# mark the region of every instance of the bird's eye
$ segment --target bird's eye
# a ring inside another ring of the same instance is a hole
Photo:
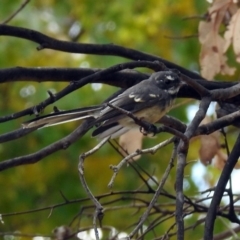
[[[167,85],[168,85],[172,82],[170,80],[166,80],[165,83]]]

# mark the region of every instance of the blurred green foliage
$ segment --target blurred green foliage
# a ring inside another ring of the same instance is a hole
[[[198,63],[199,45],[196,37],[179,39],[173,38],[196,35],[197,31],[198,20],[182,20],[187,17],[204,14],[207,7],[207,2],[198,0],[188,1],[168,0],[162,1],[152,0],[148,1],[118,0],[110,1],[76,0],[66,1],[43,0],[39,1],[31,1],[9,24],[22,27],[30,28],[59,39],[90,43],[113,43],[159,56],[191,70],[198,71]],[[53,205],[65,201],[59,191],[69,200],[84,198],[86,194],[80,183],[78,173],[78,156],[96,145],[97,141],[91,138],[89,133],[67,149],[56,153],[33,165],[21,166],[0,173],[0,190],[1,194],[0,213],[7,213],[24,211]],[[37,44],[24,40],[11,37],[1,36],[0,41],[0,68],[20,66],[27,67],[83,67],[104,68],[127,60],[111,56],[99,56],[80,54],[71,54],[49,50],[36,51]],[[54,209],[50,215],[50,209],[30,214],[3,217],[4,224],[0,224],[0,231],[10,232],[19,231],[23,233],[36,233],[49,235],[55,227],[69,224],[79,212],[84,203],[77,203]],[[1,116],[13,113],[38,103],[47,97],[47,90],[59,91],[68,84],[62,83],[10,82],[1,85],[0,98]],[[79,121],[67,124],[39,130],[21,139],[0,145],[1,160],[32,153],[67,135],[78,126]],[[90,188],[95,195],[101,194],[109,191],[107,185],[112,175],[109,165],[116,165],[122,158],[108,145],[87,159],[85,163],[85,175]],[[55,103],[60,109],[70,109],[99,103],[117,89],[105,85],[97,92],[89,85],[77,91]],[[154,155],[144,155],[137,163],[148,172],[152,173],[160,179],[167,166],[171,153],[172,146],[168,146]],[[124,167],[117,176],[113,190],[134,190],[143,183],[131,167]],[[135,221],[128,217],[135,213],[123,210],[119,211],[106,211],[103,223],[117,227],[122,231],[126,227],[124,219],[128,219],[128,226]],[[16,0],[1,0],[0,7],[1,22],[19,7],[22,1]],[[192,166],[187,166],[185,194],[194,195],[198,188],[195,184],[191,172]],[[28,118],[24,118],[0,124],[0,132],[4,133],[20,127],[21,123]],[[170,114],[186,122],[187,118],[187,104],[173,110]],[[144,139],[144,147],[150,147],[170,136],[167,134],[161,134],[153,139]],[[175,168],[164,187],[174,194]],[[197,159],[199,143],[192,142],[189,161]],[[69,31],[74,23],[82,29],[79,36],[69,37]],[[156,231],[163,234],[173,224],[173,219],[159,226]],[[92,226],[92,216],[81,220],[81,226]],[[201,238],[202,230],[200,227],[194,230],[194,236]],[[198,216],[190,216],[186,222],[190,224],[197,220]],[[192,232],[188,232],[185,239],[192,239]],[[53,106],[49,106],[44,113],[50,113]],[[149,235],[149,240],[154,236]]]

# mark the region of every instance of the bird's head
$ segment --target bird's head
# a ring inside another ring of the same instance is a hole
[[[180,76],[180,72],[176,70],[171,70],[173,71],[164,71],[153,73],[151,76],[152,80],[155,81],[155,82],[159,88],[167,92],[171,95],[176,95],[178,92],[180,88],[184,83],[181,81]]]

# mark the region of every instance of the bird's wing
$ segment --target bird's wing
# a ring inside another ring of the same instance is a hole
[[[157,87],[157,85],[152,82],[149,82],[149,80],[145,80],[140,83],[128,89],[124,92],[116,97],[117,98],[112,99],[109,103],[113,105],[131,112],[134,113],[143,109],[146,108],[150,107],[156,104],[157,102],[162,101],[166,98],[168,94],[163,90]],[[116,118],[123,115],[120,111],[111,107],[107,106],[101,111],[99,116],[96,121],[101,122],[112,118]]]

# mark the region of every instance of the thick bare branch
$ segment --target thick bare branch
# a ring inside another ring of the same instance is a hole
[[[57,40],[52,38],[37,31],[24,28],[17,27],[4,25],[0,24],[0,35],[7,36],[12,36],[20,38],[25,39],[38,43],[39,45],[37,49],[39,50],[44,49],[50,49],[57,50],[65,52],[80,53],[92,54],[97,55],[109,55],[118,56],[137,61],[141,60],[150,61],[157,61],[162,62],[169,68],[173,68],[177,69],[187,76],[199,79],[203,78],[199,75],[184,68],[166,60],[156,56],[151,55],[135,50],[127,48],[112,44],[102,44],[104,45],[96,44],[90,44],[76,43],[64,41]]]
[[[231,152],[228,161],[225,165],[219,180],[215,189],[215,190],[207,215],[205,224],[204,239],[207,240],[209,239],[213,239],[213,230],[216,217],[218,209],[220,203],[227,184],[227,182],[228,182],[233,169],[239,158],[240,154],[240,135],[239,135]],[[234,218],[236,219],[231,219],[234,221],[238,223],[239,223],[239,219]]]
[[[80,88],[89,83],[91,83],[98,80],[103,77],[116,72],[126,69],[128,69],[140,67],[144,67],[152,69],[160,70],[162,68],[161,67],[158,62],[140,61],[136,61],[138,62],[130,62],[116,65],[106,69],[94,73],[79,80],[72,82],[66,87],[62,90],[55,94],[51,96],[42,102],[33,107],[28,108],[19,112],[11,114],[7,116],[4,116],[0,118],[0,122],[4,122],[24,116],[29,114],[33,114],[38,115],[44,108],[50,104],[51,104],[62,98],[68,94]]]
[[[39,161],[53,153],[59,150],[68,148],[70,145],[76,141],[88,131],[91,126],[91,122],[87,121],[86,121],[74,131],[70,134],[62,139],[42,149],[35,153],[7,160],[0,162],[0,172],[6,169],[22,165],[31,164],[35,163]]]

